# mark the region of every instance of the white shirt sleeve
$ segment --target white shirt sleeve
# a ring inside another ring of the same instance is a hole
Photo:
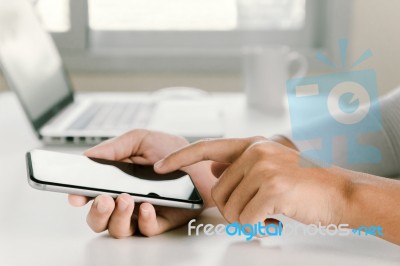
[[[381,120],[383,130],[378,132],[370,133],[360,136],[359,141],[362,144],[367,144],[379,149],[381,154],[381,159],[379,163],[348,164],[347,155],[347,142],[339,139],[333,140],[333,159],[333,164],[349,169],[381,176],[398,176],[400,173],[400,87],[389,94],[383,97],[379,102],[380,106]],[[295,141],[289,134],[285,136],[290,138],[299,149],[300,151],[311,150],[319,150],[319,145],[318,141]],[[329,125],[322,119],[303,126],[305,131],[311,131],[317,128],[321,131],[321,127],[328,132],[335,124]],[[363,154],[358,154],[355,156],[367,156]],[[379,123],[379,119],[376,119],[376,123]]]

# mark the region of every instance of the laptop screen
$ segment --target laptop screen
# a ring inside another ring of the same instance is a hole
[[[65,76],[61,59],[55,46],[50,36],[42,27],[31,4],[25,0],[14,0],[12,1],[0,1],[0,60],[5,77],[10,87],[14,89],[23,105],[26,112],[35,128],[50,116],[49,112],[53,109],[55,111],[60,104],[64,102],[66,98],[72,98],[72,93]]]

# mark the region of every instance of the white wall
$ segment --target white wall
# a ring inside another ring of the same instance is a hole
[[[350,27],[352,34],[350,40],[350,53],[353,60],[367,48],[371,48],[374,54],[372,58],[360,66],[360,69],[367,68],[373,68],[377,72],[379,89],[381,94],[385,93],[400,84],[400,0],[353,0],[354,4],[352,21]],[[164,74],[137,74],[133,75],[129,74],[90,74],[80,73],[72,75],[72,81],[76,89],[81,90],[152,90],[163,87],[181,85],[188,85],[210,90],[228,90],[241,91],[241,86],[240,78],[238,74],[190,74],[186,73]],[[4,90],[6,86],[0,77],[0,90]]]
[[[354,13],[351,27],[352,31],[350,43],[352,58],[359,56],[365,49],[370,48],[375,55],[359,67],[360,69],[367,68],[371,68],[375,69],[378,79],[378,86],[381,95],[400,85],[400,0],[354,0]]]

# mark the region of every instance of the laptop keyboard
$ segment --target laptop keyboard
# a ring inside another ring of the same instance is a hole
[[[143,127],[148,121],[154,104],[137,102],[95,102],[88,107],[71,125],[68,129],[75,130],[126,130],[138,127]]]

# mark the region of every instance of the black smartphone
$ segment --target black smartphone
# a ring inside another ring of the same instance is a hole
[[[28,178],[29,185],[36,189],[81,195],[92,197],[102,194],[106,194],[116,197],[122,193],[130,194],[136,202],[148,202],[155,205],[192,209],[199,209],[203,207],[203,201],[194,184],[190,176],[186,172],[180,171],[176,171],[166,174],[159,174],[154,171],[152,165],[141,165],[122,162],[91,158],[85,156],[62,153],[43,150],[31,150],[26,155]]]

